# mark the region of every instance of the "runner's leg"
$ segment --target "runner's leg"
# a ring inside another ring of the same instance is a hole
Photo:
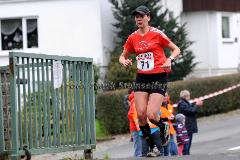
[[[153,93],[151,94],[150,94],[148,103],[147,112],[147,116],[150,121],[154,124],[158,126],[160,129],[160,136],[162,144],[162,145],[166,145],[168,143],[169,137],[169,125],[166,123],[161,120],[163,119],[160,119],[161,111],[160,112],[160,107],[162,104],[164,96],[162,94],[158,93]]]
[[[135,104],[138,117],[139,122],[139,126],[142,132],[144,139],[146,139],[147,142],[151,149],[154,148],[154,143],[153,139],[151,135],[151,132],[149,124],[147,122],[147,107],[149,95],[147,92],[135,92]]]

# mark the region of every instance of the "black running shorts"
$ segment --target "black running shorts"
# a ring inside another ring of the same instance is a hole
[[[136,79],[136,80],[133,85],[133,88],[135,92],[146,92],[150,94],[153,93],[161,93],[164,97],[167,90],[167,84],[168,74],[166,73],[147,74],[142,74],[138,73]]]

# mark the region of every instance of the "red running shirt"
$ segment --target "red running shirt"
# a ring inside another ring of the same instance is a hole
[[[137,63],[138,73],[147,74],[169,72],[161,68],[162,64],[163,65],[167,58],[166,57],[163,49],[168,46],[171,41],[170,40],[163,32],[156,28],[152,27],[150,27],[148,32],[143,36],[141,35],[136,31],[131,34],[124,45],[124,49],[129,52],[133,52],[136,53],[136,57]]]

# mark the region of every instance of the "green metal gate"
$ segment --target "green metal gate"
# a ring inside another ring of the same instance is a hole
[[[29,151],[33,154],[41,154],[51,152],[59,152],[82,149],[83,150],[90,150],[96,147],[95,124],[94,80],[93,77],[93,62],[91,58],[60,56],[53,56],[41,54],[35,54],[11,52],[9,56],[10,82],[11,128],[11,158],[16,159],[27,151]],[[4,146],[4,141],[0,140],[0,152],[9,152]],[[2,125],[0,117],[0,127]],[[2,133],[0,129],[0,137]]]

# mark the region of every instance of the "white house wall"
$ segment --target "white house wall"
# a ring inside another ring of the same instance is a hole
[[[183,5],[182,7],[183,3],[182,5],[182,0],[161,0],[160,3],[161,6],[165,9],[169,9],[169,11],[173,12],[173,16],[176,17],[180,16],[183,10]]]
[[[101,6],[101,13],[102,31],[102,40],[103,50],[105,53],[105,58],[102,60],[104,60],[106,65],[108,64],[110,56],[108,55],[110,54],[109,52],[114,49],[115,44],[114,43],[114,38],[116,34],[114,32],[115,28],[113,27],[113,23],[115,22],[112,9],[113,5],[108,1],[110,0],[100,0]]]
[[[32,52],[40,52],[49,54],[53,54],[85,57],[89,57],[94,58],[94,62],[104,66],[105,61],[103,59],[102,37],[100,7],[100,2],[97,0],[57,0],[55,1],[39,1],[33,2],[11,3],[10,4],[2,3],[0,5],[0,18],[3,19],[7,18],[28,17],[38,17],[38,24],[39,46],[37,49],[33,49],[19,50],[17,51]],[[0,51],[0,61],[1,65],[5,65],[5,60],[8,54],[8,51]]]
[[[218,67],[218,62],[217,58],[218,46],[219,45],[216,40],[216,38],[218,35],[217,19],[215,18],[217,17],[216,13],[212,12],[193,12],[191,13],[184,13],[182,17],[183,22],[187,23],[186,27],[188,34],[188,39],[195,42],[190,47],[190,48],[193,52],[193,53],[196,57],[194,61],[199,63],[196,68],[197,69],[205,69],[214,68]]]
[[[230,38],[229,40],[225,40],[221,37],[218,39],[220,44],[219,55],[219,68],[225,69],[224,68],[234,69],[235,67],[235,70],[240,62],[240,41],[239,43],[240,34],[239,29],[240,31],[240,24],[239,26],[240,21],[239,14],[233,13],[218,12],[218,20],[220,28],[221,28],[221,19],[222,15],[226,15],[230,16]],[[221,34],[221,29],[219,32],[220,36]],[[237,40],[237,41],[234,40],[238,39]]]
[[[236,39],[237,41],[235,45],[237,46],[238,58],[238,70],[240,73],[240,13],[237,13],[236,16],[236,20],[237,18],[236,23],[236,29],[235,27],[236,35]]]

